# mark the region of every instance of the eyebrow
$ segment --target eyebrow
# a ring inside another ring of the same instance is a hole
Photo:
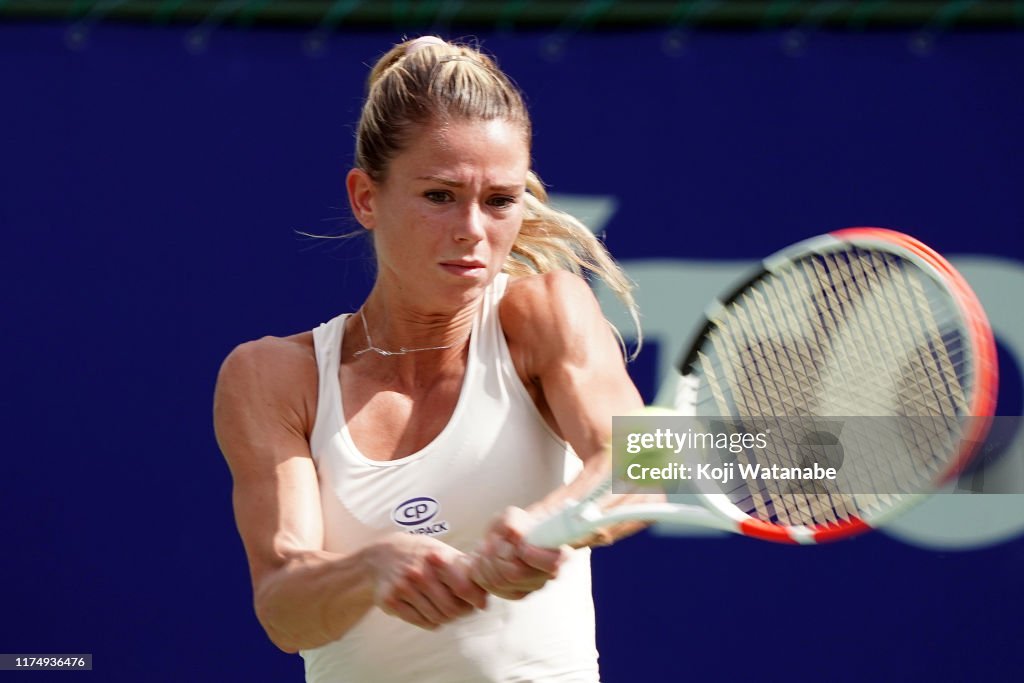
[[[435,182],[446,186],[458,188],[464,187],[465,183],[453,179],[432,175],[416,177],[416,180],[423,180]],[[487,188],[494,191],[509,192],[523,191],[525,188],[525,184],[513,184],[509,185],[499,184],[492,184]]]

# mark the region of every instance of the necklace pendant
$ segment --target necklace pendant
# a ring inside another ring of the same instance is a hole
[[[365,314],[361,309],[359,313],[363,326],[367,347],[354,353],[355,357],[368,352],[373,352],[384,357],[403,355],[416,352],[444,350],[453,348],[456,344],[417,348],[400,347],[399,351],[390,351],[375,346],[369,332]]]

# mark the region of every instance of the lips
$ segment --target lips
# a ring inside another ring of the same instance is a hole
[[[450,273],[459,276],[474,276],[484,271],[487,265],[482,262],[473,260],[453,260],[440,263],[441,267]]]

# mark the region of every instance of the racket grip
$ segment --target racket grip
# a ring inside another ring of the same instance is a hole
[[[582,506],[574,504],[542,521],[526,533],[525,540],[528,544],[546,548],[557,548],[564,544],[584,538],[592,531],[593,526],[589,521],[585,513],[587,505]]]

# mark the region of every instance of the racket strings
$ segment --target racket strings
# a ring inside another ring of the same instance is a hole
[[[719,324],[718,329],[722,355],[727,358],[746,357],[745,363],[723,363],[729,387],[744,387],[749,391],[730,391],[730,398],[735,404],[737,413],[746,416],[763,414],[765,405],[781,407],[780,413],[788,415],[811,415],[817,393],[810,390],[834,384],[828,375],[823,376],[809,340],[812,334],[820,341],[822,332],[820,324],[812,331],[799,322],[812,320],[805,310],[799,310],[807,296],[788,296],[789,291],[801,292],[804,288],[792,280],[787,283],[773,281],[766,283],[766,291],[754,289],[744,295],[739,305],[733,307],[730,324]],[[784,518],[806,518],[814,514],[803,497],[785,500],[777,482],[761,481],[758,486],[745,486],[729,491],[733,500],[761,519]],[[775,428],[776,438],[789,443],[798,439],[789,424],[780,422]],[[716,403],[720,406],[727,405],[721,382],[712,379],[709,383],[715,390]],[[781,323],[782,337],[793,340],[792,344],[780,344],[768,320]],[[790,464],[786,454],[772,450],[769,457],[760,459]],[[754,465],[759,459],[748,450],[737,459]],[[706,356],[703,360],[710,376],[714,376],[715,363],[708,363]],[[790,381],[778,381],[778,373],[790,375]],[[783,509],[777,509],[775,501],[789,502]]]
[[[699,371],[705,375],[706,395],[698,396],[698,413],[738,418],[757,417],[757,429],[769,428],[764,416],[787,418],[768,421],[775,435],[765,450],[747,449],[735,459],[752,464],[805,467],[829,452],[830,444],[807,442],[808,435],[831,434],[829,424],[821,432],[812,417],[904,416],[897,420],[846,421],[840,444],[835,444],[844,477],[843,493],[830,482],[809,484],[806,480],[739,480],[725,494],[746,513],[763,520],[788,525],[824,525],[895,503],[901,491],[915,491],[945,468],[968,406],[964,388],[969,370],[956,312],[935,285],[923,280],[897,256],[854,249],[802,258],[781,271],[761,279],[723,310],[699,355]]]
[[[883,261],[845,258],[846,254],[833,254],[809,261],[817,285],[811,292],[811,297],[824,297],[828,332],[833,357],[837,360],[844,389],[822,391],[827,401],[820,407],[822,415],[881,415],[906,412],[907,406],[898,396],[893,406],[892,392],[879,391],[878,378],[890,378],[902,374],[900,362],[906,348],[914,346],[913,340],[905,334],[901,321],[894,316],[890,296],[879,296],[895,285],[894,276],[899,276]],[[889,490],[889,483],[909,484],[912,478],[900,459],[862,458],[848,464],[844,472],[846,483],[855,490],[868,492],[867,496],[853,500],[840,496],[837,501],[843,515],[866,505],[875,505],[880,502],[871,492]],[[843,437],[855,452],[874,454],[886,452],[886,446],[895,436],[883,423],[869,430],[850,429]],[[790,523],[820,522],[820,514],[811,517],[791,518]]]
[[[919,325],[914,328],[924,336],[925,344],[912,344],[912,349],[917,352],[916,362],[911,371],[901,375],[901,379],[915,383],[900,394],[909,402],[913,402],[914,412],[906,411],[911,415],[931,414],[935,415],[960,414],[967,412],[968,408],[961,380],[957,375],[957,369],[950,352],[950,343],[955,338],[948,334],[943,337],[939,330],[949,325],[949,319],[938,321],[933,312],[934,308],[929,301],[918,278],[893,277],[892,281],[900,288],[901,301],[911,301],[914,305],[912,310],[918,317]],[[962,348],[956,345],[956,351],[963,361]],[[928,400],[917,400],[922,396],[927,396]],[[942,385],[937,384],[935,380],[943,380]],[[889,263],[890,270],[894,267]]]
[[[925,338],[923,343],[913,347],[917,354],[910,359],[911,369],[898,375],[897,392],[903,402],[911,408],[902,413],[908,416],[901,422],[903,439],[910,442],[908,452],[921,456],[951,452],[953,443],[960,435],[959,417],[968,413],[969,409],[953,356],[958,354],[963,359],[963,349],[955,344],[956,339],[940,332],[941,324],[936,317],[919,280],[915,278],[901,278],[895,280],[898,284],[909,286],[900,293],[915,304],[911,312],[917,315]],[[946,463],[943,457],[918,457],[914,464],[924,468],[928,476],[934,476]],[[919,416],[932,416],[924,420]],[[952,347],[956,354],[949,354]]]
[[[852,369],[872,365],[873,356],[860,354],[864,339],[855,338],[851,353],[837,355],[843,362],[837,366],[820,363],[814,349],[819,348],[829,339],[836,341],[843,331],[837,313],[848,306],[850,297],[845,300],[833,294],[843,292],[829,277],[830,272],[818,265],[803,277],[790,277],[768,283],[768,296],[763,298],[755,288],[750,298],[754,300],[784,301],[787,305],[767,311],[761,306],[761,320],[784,321],[782,337],[796,340],[795,344],[773,344],[774,348],[784,350],[787,363],[781,370],[796,381],[796,386],[808,391],[793,391],[794,381],[780,382],[777,374],[768,380],[789,388],[789,395],[798,399],[774,404],[782,406],[781,415],[850,414],[852,409],[833,398],[828,406],[822,402],[829,397],[855,396],[864,392],[851,391],[851,381],[860,378]],[[824,518],[845,517],[852,513],[848,501],[842,498],[831,499],[809,489],[807,482],[768,480],[744,496],[760,514],[784,520],[789,524],[809,524]],[[808,460],[818,456],[805,449],[775,449],[762,454],[762,465],[774,463],[789,467],[812,465]],[[775,426],[778,444],[800,444],[806,424],[779,421]],[[760,414],[763,406],[773,402],[754,405],[746,401],[742,411],[747,415]],[[826,305],[807,306],[825,294]],[[799,373],[801,366],[808,369]]]

